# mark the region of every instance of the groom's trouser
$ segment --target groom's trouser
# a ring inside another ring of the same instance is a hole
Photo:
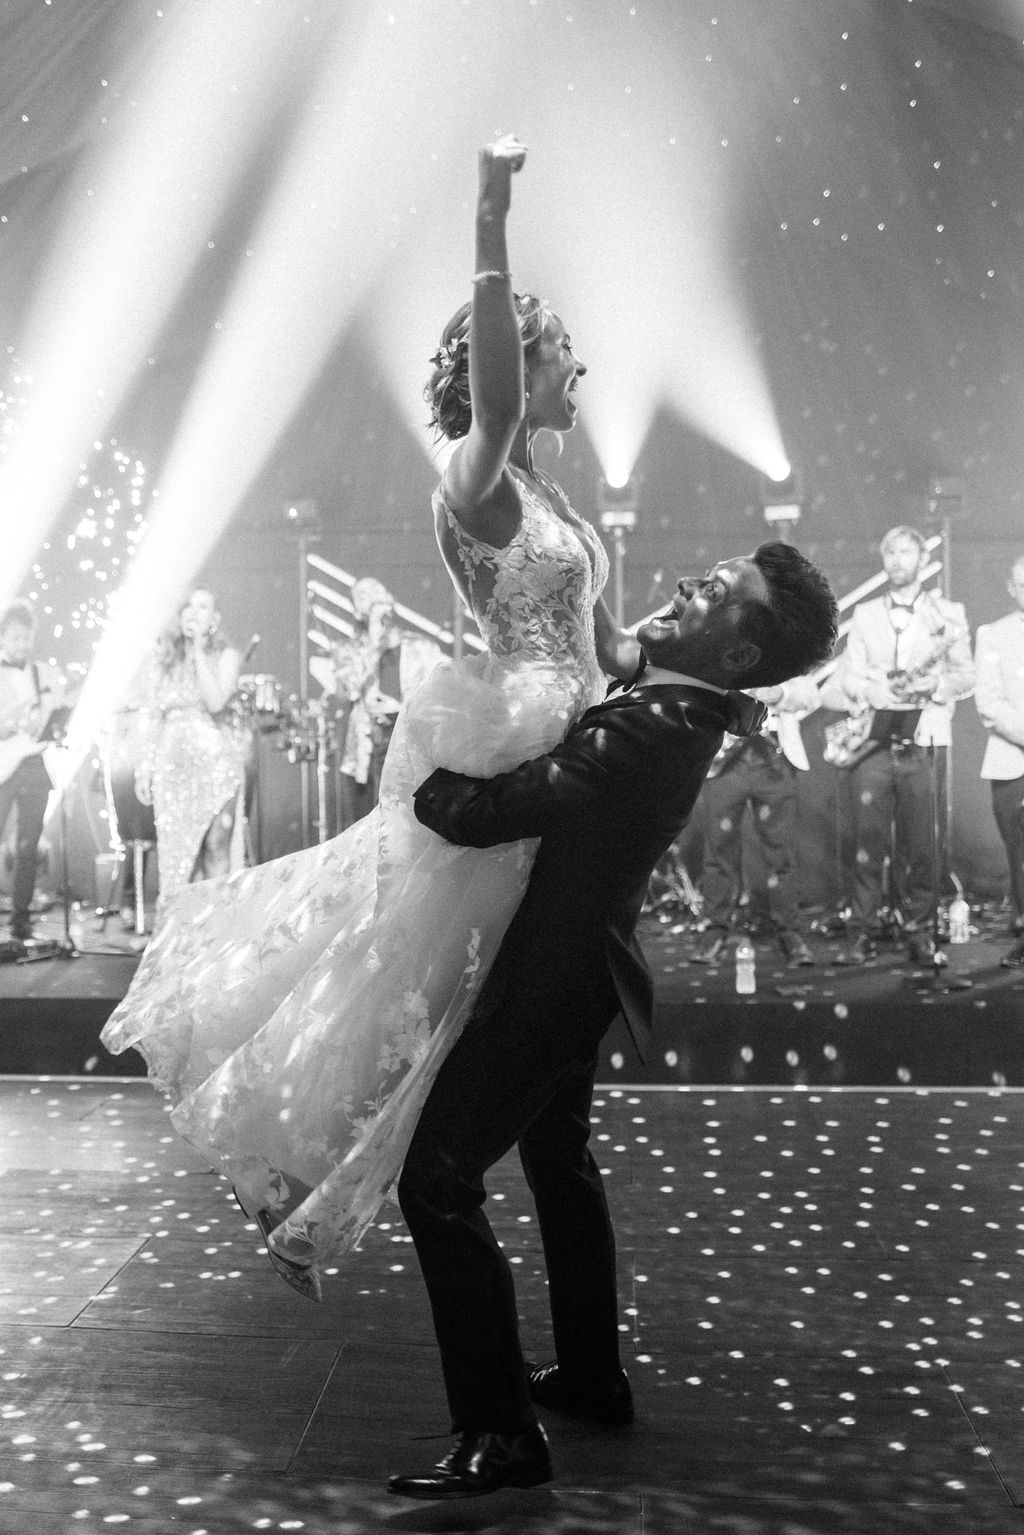
[[[536,1421],[519,1338],[516,1301],[510,1267],[483,1211],[485,1172],[518,1142],[523,1167],[535,1199],[547,1270],[556,1355],[561,1368],[583,1383],[604,1383],[619,1369],[615,1245],[600,1172],[587,1146],[597,1046],[620,1006],[610,981],[602,976],[556,1016],[524,1017],[503,1006],[482,1022],[472,1021],[438,1073],[407,1155],[397,1193],[416,1247],[433,1313],[454,1432],[520,1433]]]

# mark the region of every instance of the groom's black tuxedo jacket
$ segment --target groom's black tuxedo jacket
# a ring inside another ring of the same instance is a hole
[[[477,1004],[476,1015],[507,1007],[541,1027],[556,1026],[569,1010],[606,1009],[610,979],[634,1039],[651,1024],[653,992],[650,974],[634,933],[652,868],[685,825],[725,732],[751,734],[764,718],[764,709],[743,693],[720,694],[684,683],[642,686],[590,708],[554,751],[489,780],[473,779],[439,768],[415,792],[415,813],[421,822],[454,844],[484,847],[526,838],[541,838],[527,889]]]

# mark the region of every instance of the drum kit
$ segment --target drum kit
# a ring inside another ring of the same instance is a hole
[[[285,698],[281,684],[271,674],[242,675],[238,682],[233,708],[239,725],[252,733],[273,738],[274,748],[286,754],[289,763],[320,762],[334,755],[338,748],[337,723],[335,716],[326,710],[321,700],[302,699],[293,694]]]
[[[317,796],[317,814],[315,824],[318,843],[326,842],[328,835],[328,785],[331,763],[339,757],[341,743],[335,699],[330,701],[334,707],[327,709],[325,700],[304,699],[294,694],[284,697],[281,685],[272,675],[257,674],[240,676],[236,692],[235,707],[238,723],[252,738],[269,737],[276,749],[285,754],[290,764],[314,765]]]

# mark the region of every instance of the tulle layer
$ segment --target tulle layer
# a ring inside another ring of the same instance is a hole
[[[411,791],[436,765],[487,777],[552,748],[584,706],[576,679],[559,678],[552,669],[483,658],[466,663],[441,663],[402,710],[388,754],[378,809],[334,840],[241,873],[187,887],[169,902],[159,933],[146,951],[131,989],[103,1030],[103,1041],[114,1054],[132,1046],[144,1055],[153,1081],[170,1096],[177,1131],[238,1188],[247,1209],[265,1207],[279,1218],[273,1245],[321,1265],[342,1258],[357,1243],[396,1178],[424,1098],[466,1020],[526,884],[536,844],[520,842],[485,850],[454,848],[420,826],[411,810]]]

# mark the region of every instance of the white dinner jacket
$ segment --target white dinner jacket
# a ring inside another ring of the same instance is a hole
[[[991,624],[979,626],[976,637],[975,656],[976,679],[975,700],[977,711],[989,734],[980,772],[982,779],[1005,780],[1024,775],[1024,614],[1016,611]]]

